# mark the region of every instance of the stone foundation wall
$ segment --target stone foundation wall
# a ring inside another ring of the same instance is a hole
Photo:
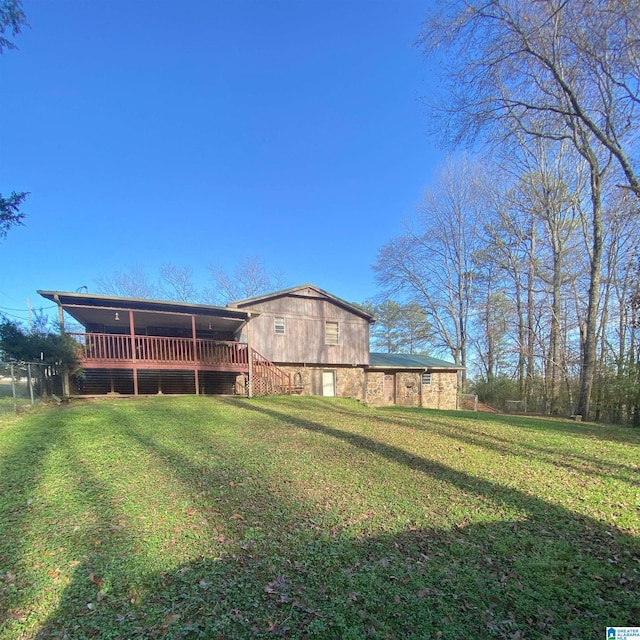
[[[344,367],[298,366],[278,365],[279,368],[291,376],[292,394],[303,395],[322,395],[322,371],[335,370],[336,396],[353,398],[365,401],[365,373],[363,367]]]
[[[336,389],[336,396],[354,398],[365,402],[371,406],[383,406],[390,403],[384,400],[384,371],[366,371],[361,367],[334,367],[277,365],[291,376],[292,393],[300,395],[322,395],[322,371],[329,370],[335,371]],[[400,372],[395,372],[395,404],[402,406],[409,406],[449,410],[457,409],[457,375],[455,371],[431,372],[431,384],[423,386],[421,372]]]
[[[311,395],[311,379],[310,374],[313,368],[307,367],[286,366],[278,364],[277,367],[289,375],[291,380],[291,389],[293,395]]]
[[[348,368],[338,368],[336,371],[336,396],[354,398],[362,401],[365,400],[365,372],[363,368],[357,367],[350,367]]]
[[[449,410],[455,410],[457,407],[457,372],[443,371],[441,372],[433,372],[431,375],[431,385],[422,385],[422,407],[427,408]]]
[[[400,406],[412,406],[417,407],[421,406],[421,374],[416,372],[396,372],[396,404]]]
[[[420,407],[449,410],[455,410],[457,406],[457,375],[455,371],[432,372],[430,385],[422,385],[422,376],[420,372],[406,372],[398,371],[394,374],[395,392],[395,405]],[[384,381],[385,373],[378,371],[367,371],[366,376],[366,402],[371,406],[384,406],[393,403],[386,401],[384,393]]]
[[[365,400],[368,405],[373,406],[385,406],[384,395],[384,373],[376,371],[368,371],[366,374],[366,395]]]

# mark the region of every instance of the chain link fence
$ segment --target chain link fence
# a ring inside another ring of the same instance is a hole
[[[23,409],[31,408],[44,401],[52,399],[61,399],[63,391],[61,372],[54,366],[42,363],[0,362],[0,415],[12,412],[17,412]]]

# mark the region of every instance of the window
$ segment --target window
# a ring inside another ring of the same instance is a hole
[[[274,320],[274,328],[275,334],[284,335],[285,333],[285,321],[284,317],[275,317]]]
[[[422,384],[425,385],[431,385],[432,378],[432,374],[430,373],[423,373],[422,376]]]
[[[325,345],[339,345],[339,323],[335,321],[325,321]]]

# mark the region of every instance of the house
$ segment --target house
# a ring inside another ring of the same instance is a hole
[[[369,363],[369,327],[376,320],[363,310],[312,285],[305,285],[231,303],[229,307],[252,312],[257,315],[251,324],[253,345],[262,354],[291,377],[293,392],[307,395],[344,396],[364,399],[365,378],[364,373]]]
[[[449,409],[457,407],[457,365],[425,356],[369,353],[369,328],[376,320],[362,309],[312,285],[308,284],[230,303],[227,307],[52,291],[38,291],[42,296],[58,305],[60,322],[64,329],[65,315],[79,324],[81,332],[65,328],[78,342],[83,372],[68,381],[65,395],[140,394],[224,394],[257,395],[276,393],[353,397],[372,405],[396,404]]]

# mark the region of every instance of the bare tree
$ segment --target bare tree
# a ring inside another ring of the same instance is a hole
[[[286,287],[285,275],[280,271],[268,272],[258,256],[246,256],[241,258],[236,268],[230,271],[218,263],[209,263],[209,270],[213,278],[213,291],[211,295],[215,302],[226,303],[236,300],[253,297]]]
[[[622,420],[625,408],[629,406],[622,391],[628,378],[629,363],[635,360],[633,347],[629,350],[633,338],[634,328],[630,320],[631,312],[629,305],[636,277],[635,266],[640,237],[639,203],[631,194],[617,192],[615,196],[607,201],[603,214],[604,250],[600,321],[598,329],[599,348],[597,385],[595,400],[596,419]],[[615,397],[606,397],[613,388]],[[607,409],[611,412],[607,417],[604,413]],[[604,383],[609,378],[609,384]]]
[[[193,272],[191,268],[186,266],[179,266],[169,263],[164,263],[160,269],[159,293],[163,299],[172,300],[182,302],[196,302],[201,298],[193,282]]]
[[[525,156],[527,170],[520,176],[517,187],[521,195],[521,203],[537,222],[540,228],[540,241],[536,263],[536,275],[548,293],[548,346],[544,354],[547,412],[557,413],[559,387],[564,357],[561,348],[562,327],[566,319],[564,312],[564,298],[567,287],[574,279],[576,261],[570,259],[576,250],[576,232],[580,225],[581,201],[584,190],[580,163],[576,160],[571,148],[565,141],[551,143],[545,139],[535,139],[527,149]]]
[[[389,295],[403,295],[419,304],[425,312],[431,327],[435,347],[448,350],[455,363],[466,367],[469,338],[469,320],[475,272],[473,256],[478,248],[478,228],[480,216],[480,171],[466,159],[456,161],[450,159],[440,173],[435,187],[427,192],[423,205],[413,225],[408,226],[404,235],[393,240],[379,250],[377,263],[374,267],[378,281]],[[464,385],[465,372],[460,377]]]
[[[474,302],[474,331],[471,340],[475,348],[481,372],[481,377],[489,383],[501,376],[510,364],[509,349],[509,328],[513,321],[515,311],[513,302],[506,287],[502,286],[500,270],[496,262],[488,258],[488,251],[482,250],[476,257],[479,264],[478,273],[476,280],[476,298]]]
[[[146,299],[157,299],[159,296],[158,288],[152,281],[150,277],[141,266],[135,266],[126,271],[115,271],[110,275],[100,275],[95,280],[98,293],[107,295]]]
[[[638,52],[640,37],[640,4],[635,0],[602,0],[598,2],[555,0],[532,2],[525,0],[442,0],[438,9],[424,25],[419,41],[426,53],[437,56],[448,90],[434,106],[434,114],[444,118],[449,139],[458,142],[485,130],[502,138],[514,129],[558,139],[563,137],[573,139],[576,128],[591,139],[590,144],[596,156],[612,156],[620,168],[630,189],[640,197],[637,161],[632,154],[638,135],[638,110],[640,106],[640,66]],[[539,127],[541,113],[546,127],[543,132]]]
[[[497,282],[513,301],[515,315],[513,333],[517,351],[516,377],[521,398],[528,397],[534,370],[533,331],[535,255],[536,231],[532,221],[531,213],[523,210],[517,196],[517,191],[510,182],[504,179],[503,172],[496,167],[493,172],[494,180],[487,184],[486,197],[490,213],[483,226],[483,249],[476,259],[484,263],[484,269],[492,271],[494,266],[498,272],[488,280],[493,286]]]

